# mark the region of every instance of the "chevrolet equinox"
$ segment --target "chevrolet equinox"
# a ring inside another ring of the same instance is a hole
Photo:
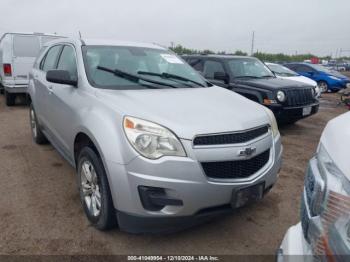
[[[121,230],[133,233],[160,233],[182,229],[262,198],[276,182],[281,163],[282,146],[280,136],[274,115],[270,110],[235,93],[212,85],[180,58],[168,50],[153,44],[141,44],[103,40],[62,39],[52,41],[39,55],[29,76],[30,120],[33,139],[38,145],[49,141],[57,150],[76,170],[81,203],[88,219],[97,229],[104,230],[118,225]]]

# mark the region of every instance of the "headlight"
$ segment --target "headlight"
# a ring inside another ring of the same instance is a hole
[[[317,97],[319,96],[320,92],[320,88],[318,85],[314,87],[314,94],[315,92],[314,96]]]
[[[279,131],[275,116],[274,115],[272,111],[268,108],[264,107],[266,112],[268,115],[270,120],[270,124],[273,135],[275,138],[278,134],[279,136]]]
[[[304,221],[307,239],[311,246],[313,255],[322,257],[326,255],[341,255],[344,245],[338,245],[341,239],[334,229],[341,229],[337,230],[345,236],[347,228],[345,226],[349,218],[350,212],[350,181],[339,168],[327,151],[324,145],[320,142],[316,156],[318,170],[324,182],[324,187],[321,186],[319,192],[317,185],[318,172],[314,173],[314,179],[308,179],[308,184],[305,183],[306,196],[310,192],[314,192],[311,196],[309,203],[312,218],[305,217]],[[345,215],[347,221],[342,221]],[[346,250],[348,255],[349,249]]]
[[[285,102],[286,98],[286,96],[284,92],[282,91],[278,91],[277,94],[277,100],[280,102]]]
[[[334,76],[330,76],[331,79],[338,81],[342,80]]]
[[[125,117],[123,125],[126,136],[128,140],[135,150],[143,156],[150,159],[156,159],[160,158],[164,156],[176,156],[185,157],[186,154],[182,145],[178,138],[171,131],[166,128],[154,123],[132,117]]]
[[[318,162],[318,166],[324,178],[328,173],[330,174],[337,177],[342,177],[343,175],[342,173],[335,164],[329,155],[325,148],[323,144],[321,143],[319,146],[317,156]]]

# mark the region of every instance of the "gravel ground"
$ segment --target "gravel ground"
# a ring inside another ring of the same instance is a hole
[[[0,208],[0,254],[49,254],[53,255],[62,254],[190,254],[274,254],[288,228],[299,221],[299,207],[305,169],[316,148],[322,131],[327,121],[348,110],[342,106],[337,106],[337,94],[326,94],[321,102],[321,108],[318,114],[290,126],[281,128],[284,148],[284,162],[278,182],[271,192],[261,202],[239,210],[232,214],[218,219],[210,223],[182,232],[170,235],[132,235],[121,232],[117,229],[107,232],[100,232],[91,227],[83,213],[76,186],[75,171],[50,145],[38,146],[32,142],[29,127],[28,108],[25,106],[5,107],[3,96],[0,97]]]

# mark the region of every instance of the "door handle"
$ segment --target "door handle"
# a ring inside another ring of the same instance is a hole
[[[50,94],[54,93],[53,92],[53,86],[49,85],[51,86],[48,86],[49,95]]]

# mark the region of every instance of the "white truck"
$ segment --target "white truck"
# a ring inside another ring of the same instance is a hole
[[[6,33],[0,38],[0,87],[5,94],[6,105],[11,106],[15,104],[16,95],[21,94],[25,94],[28,86],[28,75],[32,67],[36,57],[39,53],[40,49],[48,42],[61,37],[54,34],[34,33],[17,33],[12,32]]]

